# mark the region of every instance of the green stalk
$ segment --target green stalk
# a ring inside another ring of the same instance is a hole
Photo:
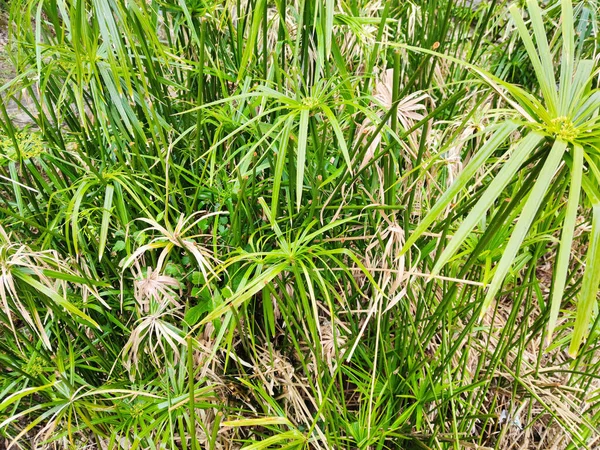
[[[395,141],[390,147],[387,159],[387,166],[386,175],[384,180],[386,203],[390,205],[396,203],[396,162],[400,157],[396,153],[397,146]],[[393,79],[392,94],[392,113],[390,119],[390,128],[392,132],[396,134],[398,121],[397,117],[398,111],[397,102],[399,101],[400,67],[400,52],[396,51],[394,54]]]
[[[198,66],[198,79],[197,106],[200,106],[204,104],[204,76],[205,54],[206,26],[206,18],[201,18],[200,41],[200,48]],[[205,147],[201,145],[202,138],[203,134],[202,133],[203,123],[202,119],[203,109],[198,109],[196,121],[196,159],[199,159],[201,154]]]
[[[195,372],[194,370],[193,347],[193,339],[190,335],[187,339],[187,361],[189,404],[190,428],[191,450],[198,450],[198,444],[196,436],[196,431],[195,402],[195,381],[194,376]]]

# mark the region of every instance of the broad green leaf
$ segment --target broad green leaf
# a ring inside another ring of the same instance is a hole
[[[202,299],[200,303],[190,308],[185,314],[184,319],[186,323],[190,326],[196,325],[202,316],[210,310],[211,306],[209,302]]]

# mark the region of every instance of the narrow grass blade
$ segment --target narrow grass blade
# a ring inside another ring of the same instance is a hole
[[[253,426],[285,425],[292,426],[289,420],[284,417],[267,417],[263,418],[242,419],[223,421],[222,424],[224,426],[236,427]]]
[[[106,188],[105,195],[102,218],[100,234],[100,239],[98,253],[99,251],[99,261],[101,261],[103,256],[108,234],[109,222],[110,220],[112,203],[114,191],[114,186],[110,183]]]
[[[24,214],[25,208],[21,191],[22,184],[19,182],[19,178],[17,169],[15,163],[11,161],[8,166],[9,166],[10,178],[12,182],[13,190],[15,196],[15,200],[20,214]]]
[[[538,50],[535,45],[525,23],[517,6],[513,4],[510,8],[511,15],[516,25],[520,36],[524,44],[530,60],[532,64],[542,91],[546,104],[553,117],[556,113],[556,88],[554,83],[553,66],[550,64],[550,74],[546,74],[547,66],[547,56],[542,54],[542,47]],[[543,40],[546,48],[549,47],[544,33]],[[535,18],[531,17],[533,21],[542,20],[536,16]],[[552,82],[548,81],[551,76]],[[539,47],[541,42],[537,42]],[[536,41],[538,36],[536,35]]]
[[[272,449],[276,448],[282,450],[303,448],[306,443],[306,439],[300,431],[295,429],[285,432],[281,432],[248,446],[243,447],[246,450],[255,450]]]
[[[111,285],[105,281],[99,280],[95,280],[75,275],[68,273],[57,271],[49,269],[43,269],[41,272],[45,275],[52,278],[85,285],[96,286],[108,287]]]
[[[335,133],[341,151],[348,167],[350,174],[353,173],[351,160],[346,142],[342,131],[339,122],[329,107],[323,104],[321,107]]]
[[[583,165],[583,148],[579,145],[574,145],[573,150],[573,163],[571,171],[571,182],[569,190],[569,194],[561,238],[559,252],[557,257],[554,281],[552,288],[551,306],[548,326],[547,345],[550,344],[558,316],[563,296],[569,265],[572,244],[578,209],[582,181]]]
[[[53,386],[57,382],[55,381],[41,386],[36,386],[23,389],[14,393],[3,399],[2,403],[0,403],[0,410],[5,411],[7,407],[14,403],[19,401],[23,398],[29,395],[34,394],[38,392],[46,389]],[[9,423],[3,422],[0,426],[5,426]]]
[[[243,303],[248,300],[259,292],[288,266],[287,262],[283,262],[270,267],[254,279],[242,289],[237,292],[226,302],[211,312],[204,318],[200,324],[205,324],[221,316],[227,312],[232,308],[238,307]]]
[[[586,261],[585,272],[583,278],[582,285],[578,300],[576,317],[569,352],[572,357],[576,356],[585,336],[587,335],[589,326],[594,308],[597,302],[597,298],[600,281],[600,204],[593,205],[593,215],[592,228]]]
[[[13,270],[13,274],[39,292],[45,295],[52,300],[58,305],[64,308],[69,312],[76,316],[77,316],[84,320],[94,327],[100,329],[100,326],[90,317],[84,313],[70,302],[53,290],[42,284],[30,275],[18,270]],[[39,330],[43,332],[45,330]]]
[[[325,37],[325,55],[326,61],[331,53],[332,41],[333,28],[334,16],[334,8],[335,4],[334,0],[325,0],[325,31],[324,29]]]
[[[575,50],[574,37],[573,8],[570,0],[563,0],[561,3],[561,11],[562,33],[563,45],[562,49],[560,78],[558,111],[559,115],[564,116],[568,115],[570,100],[569,95],[571,91],[574,65],[574,54]]]
[[[590,60],[584,60],[578,62],[573,79],[570,91],[568,95],[570,99],[579,99],[589,84],[596,64]],[[593,98],[598,96],[598,92],[595,93],[586,97],[586,101],[582,105],[580,102],[572,101],[569,104],[569,108],[567,111],[567,116],[576,116],[572,119],[577,122],[584,117],[588,117],[589,114],[597,109],[598,102],[598,98]]]
[[[302,194],[302,190],[304,183],[304,176],[306,160],[307,143],[308,135],[308,125],[310,114],[310,109],[302,109],[300,115],[298,137],[297,159],[296,176],[296,200],[297,210],[299,211],[301,207]]]
[[[75,252],[78,253],[79,248],[78,244],[79,230],[79,212],[80,208],[85,196],[86,192],[92,187],[92,183],[89,182],[89,180],[84,180],[81,184],[75,193],[73,198],[67,210],[67,216],[70,216],[70,220],[72,233],[72,241],[73,247]]]
[[[508,161],[505,163],[500,171],[489,185],[477,203],[464,220],[442,253],[436,264],[432,270],[432,276],[437,275],[443,266],[452,258],[469,234],[492,205],[510,182],[525,160],[538,145],[543,138],[542,134],[530,133],[522,140]]]
[[[506,276],[537,213],[543,199],[554,177],[555,172],[562,160],[562,157],[567,146],[564,141],[556,140],[546,160],[537,180],[532,189],[523,207],[521,215],[508,242],[501,259],[496,268],[495,273],[487,293],[482,307],[481,314],[483,316],[500,288]]]
[[[252,22],[248,37],[246,39],[244,51],[242,55],[242,60],[239,69],[237,80],[240,81],[243,77],[255,53],[255,48],[259,31],[263,18],[263,10],[266,6],[266,0],[257,0],[256,4],[254,5]]]
[[[533,28],[538,49],[538,53],[543,67],[543,79],[537,79],[543,89],[546,89],[550,97],[546,99],[548,109],[554,114],[557,112],[558,100],[554,70],[553,56],[548,43],[544,22],[538,0],[528,0],[527,4],[529,10],[530,18]],[[561,4],[571,1],[569,0],[561,0]]]
[[[455,181],[436,203],[419,224],[407,240],[401,251],[401,255],[405,253],[429,227],[451,202],[475,175],[480,168],[488,159],[493,152],[497,150],[500,145],[505,142],[508,136],[517,128],[516,124],[509,122],[505,122],[479,150],[467,165]]]
[[[281,136],[280,143],[276,157],[275,166],[275,171],[273,177],[273,186],[271,208],[275,220],[278,215],[278,207],[281,184],[283,177],[289,140],[293,118],[290,117],[285,124]]]

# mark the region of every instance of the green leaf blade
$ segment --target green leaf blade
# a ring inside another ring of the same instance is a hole
[[[538,211],[544,196],[554,177],[554,175],[562,159],[562,157],[567,146],[566,142],[556,140],[546,160],[537,180],[532,189],[523,207],[521,215],[519,218],[502,256],[497,266],[492,280],[482,306],[481,315],[485,314],[489,306],[498,292],[505,278]]]

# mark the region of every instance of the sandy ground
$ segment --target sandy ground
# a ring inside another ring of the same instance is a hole
[[[8,20],[5,13],[0,10],[0,87],[10,80],[16,75],[15,70],[10,60],[7,49],[7,36]],[[9,101],[5,104],[9,116],[18,128],[31,124],[32,122],[31,118],[20,109],[14,101]],[[0,91],[0,98],[4,98],[4,93]]]
[[[8,80],[14,75],[14,71],[11,65],[8,60],[6,52],[7,34],[7,30],[8,20],[5,16],[5,14],[0,11],[0,84],[2,84]]]

